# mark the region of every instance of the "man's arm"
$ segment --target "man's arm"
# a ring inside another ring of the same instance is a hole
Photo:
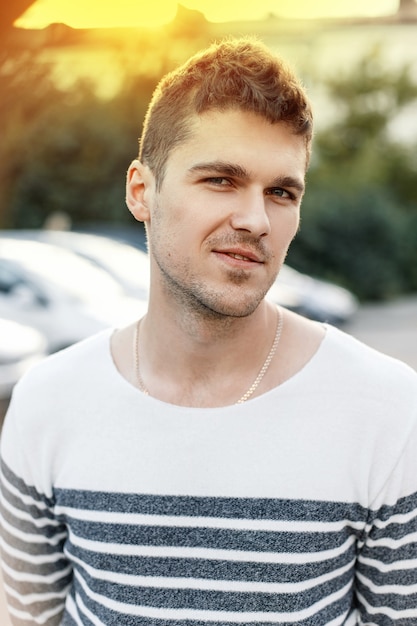
[[[54,501],[37,490],[30,481],[28,474],[29,465],[24,457],[23,444],[10,409],[2,435],[2,454],[0,479],[1,489],[0,499],[1,511],[1,549],[4,584],[12,623],[16,625],[41,623],[47,626],[54,626],[60,623],[65,602],[72,577],[71,568],[63,553],[63,548],[66,537],[66,527],[54,518]],[[9,463],[5,462],[4,457],[8,459]]]
[[[397,623],[403,626],[415,626],[417,620],[417,428],[409,438],[406,448],[377,498],[377,507],[373,507],[362,549],[358,557],[356,582],[357,596],[361,618],[361,624],[375,624],[379,626],[392,626]]]

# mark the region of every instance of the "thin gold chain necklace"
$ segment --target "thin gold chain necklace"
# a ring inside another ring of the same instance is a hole
[[[235,404],[240,404],[246,402],[253,394],[259,385],[267,371],[276,352],[282,332],[283,324],[283,316],[281,313],[279,308],[277,306],[277,323],[275,336],[270,350],[257,376],[252,384],[249,388]],[[134,341],[134,362],[136,382],[139,388],[144,394],[149,395],[149,392],[143,381],[140,373],[139,360],[139,332],[141,320],[138,320],[135,326]]]

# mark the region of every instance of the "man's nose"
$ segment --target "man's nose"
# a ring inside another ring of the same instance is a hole
[[[246,190],[240,197],[230,220],[232,227],[236,230],[245,230],[256,236],[261,237],[269,234],[271,229],[269,217],[266,208],[265,196],[263,192],[252,190]]]

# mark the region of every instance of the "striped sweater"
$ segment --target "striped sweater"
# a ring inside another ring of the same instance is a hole
[[[297,375],[273,390],[242,405],[208,409],[176,407],[146,396],[126,382],[115,369],[109,350],[110,330],[49,358],[32,370],[17,386],[3,430],[1,446],[1,494],[3,575],[13,624],[72,625],[217,626],[252,625],[354,626],[361,624],[384,626],[417,624],[417,375],[406,366],[379,354],[330,326],[316,355]]]

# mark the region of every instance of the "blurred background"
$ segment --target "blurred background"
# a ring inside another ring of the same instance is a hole
[[[302,78],[313,101],[316,123],[315,146],[302,213],[302,225],[282,272],[269,294],[272,299],[312,318],[334,323],[373,346],[417,367],[417,4],[416,0],[272,0],[184,0],[180,5],[173,0],[99,2],[95,0],[14,0],[0,7],[0,425],[15,382],[34,362],[104,327],[136,319],[147,309],[148,263],[144,231],[124,206],[124,180],[128,164],[137,154],[141,125],[151,94],[160,77],[203,46],[228,35],[254,34],[291,63]],[[0,623],[9,625],[0,590]]]
[[[137,154],[141,125],[151,95],[159,77],[209,43],[229,35],[254,34],[291,63],[305,83],[313,103],[316,122],[315,144],[302,213],[301,230],[289,253],[286,265],[269,297],[312,318],[338,324],[367,342],[417,367],[417,4],[416,0],[314,0],[259,0],[255,2],[199,0],[170,1],[119,0],[115,3],[92,0],[16,0],[0,7],[0,400],[5,408],[14,383],[33,362],[106,326],[122,324],[139,316],[146,308],[149,269],[143,227],[134,221],[124,204],[124,183],[127,166]]]

